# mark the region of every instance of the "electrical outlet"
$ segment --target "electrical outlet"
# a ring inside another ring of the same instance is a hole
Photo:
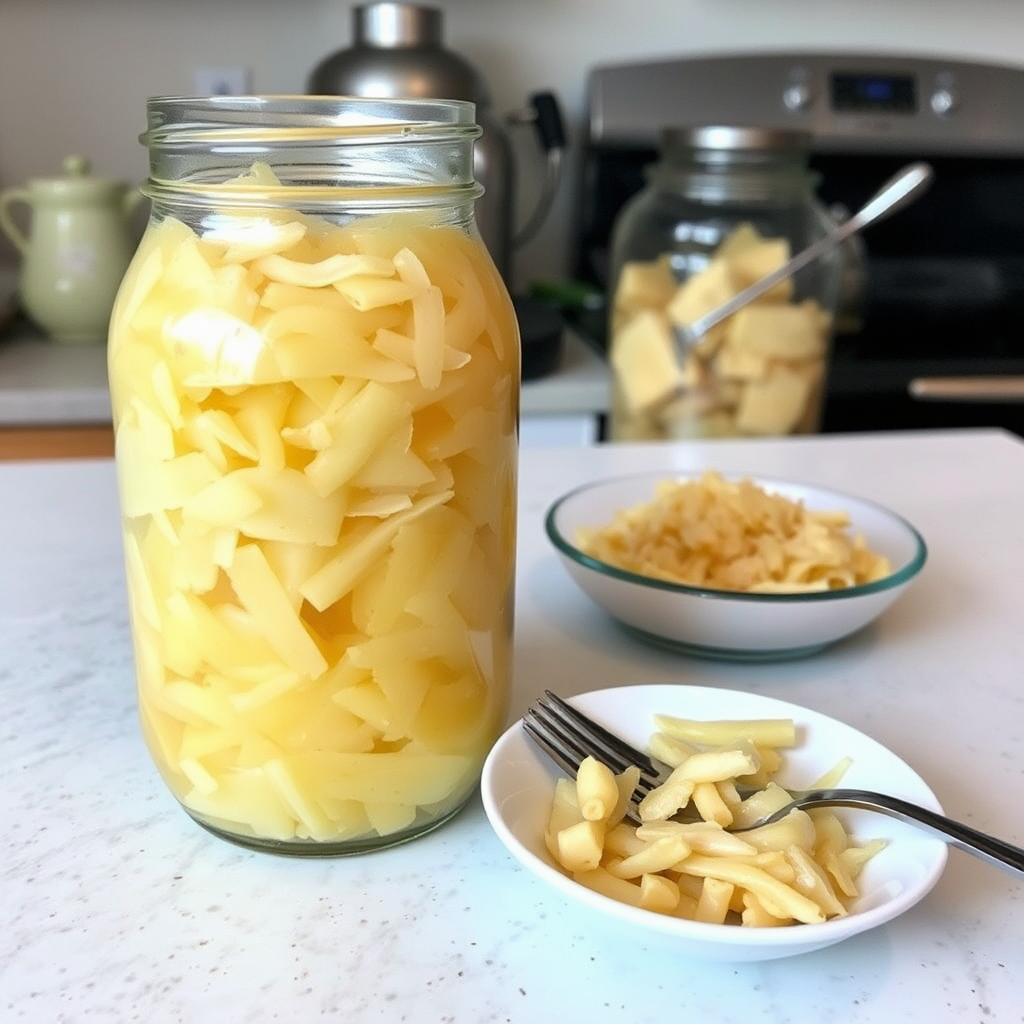
[[[196,93],[203,96],[220,95],[244,95],[250,93],[250,73],[248,68],[236,66],[209,66],[194,68],[194,85]]]

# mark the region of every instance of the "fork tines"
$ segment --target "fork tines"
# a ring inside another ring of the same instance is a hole
[[[641,772],[637,788],[643,794],[657,786],[661,780],[658,767],[647,754],[633,747],[582,713],[551,691],[546,690],[527,711],[522,722],[528,734],[562,770],[574,777],[581,761],[590,754],[618,774],[634,764]]]

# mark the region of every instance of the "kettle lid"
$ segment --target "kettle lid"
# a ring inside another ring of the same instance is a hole
[[[353,9],[354,23],[353,39],[356,45],[369,45],[381,47],[419,46],[440,46],[442,42],[442,12],[437,8],[414,4],[394,2],[379,2],[357,6]]]
[[[74,154],[65,157],[62,163],[63,175],[31,179],[28,184],[33,197],[63,201],[106,201],[119,197],[126,189],[122,183],[107,179],[91,176],[91,162],[84,155]]]
[[[394,2],[376,2],[353,7],[353,46],[326,56],[314,69],[309,79],[310,92],[329,95],[344,94],[385,98],[405,97],[458,99],[473,102],[480,108],[490,104],[489,90],[483,77],[467,60],[443,45],[442,11],[436,7]]]

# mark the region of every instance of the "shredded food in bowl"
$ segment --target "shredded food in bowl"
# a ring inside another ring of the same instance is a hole
[[[593,558],[639,575],[691,586],[732,591],[782,593],[825,591],[869,583],[891,575],[889,559],[872,551],[862,535],[850,533],[850,515],[844,510],[808,510],[803,503],[766,490],[750,479],[728,480],[715,471],[707,471],[694,480],[659,480],[652,499],[618,511],[608,525],[579,529],[575,539],[581,551]]]

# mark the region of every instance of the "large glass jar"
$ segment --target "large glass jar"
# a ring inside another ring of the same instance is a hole
[[[825,234],[835,224],[815,194],[816,178],[808,167],[808,136],[801,132],[718,126],[665,129],[659,160],[648,169],[647,185],[624,205],[612,231],[609,342],[613,374],[611,436],[617,440],[774,435],[814,432],[819,429],[832,330],[840,280],[840,252],[835,249],[710,330],[696,345],[679,346],[676,327],[690,324]]]
[[[478,133],[471,103],[222,96],[210,99],[159,98],[148,104],[150,223],[118,294],[109,335],[109,365],[126,565],[142,728],[156,767],[186,812],[210,831],[248,846],[306,855],[355,853],[411,839],[450,818],[469,797],[508,708],[513,613],[519,365],[518,332],[510,300],[474,225],[473,142]]]

